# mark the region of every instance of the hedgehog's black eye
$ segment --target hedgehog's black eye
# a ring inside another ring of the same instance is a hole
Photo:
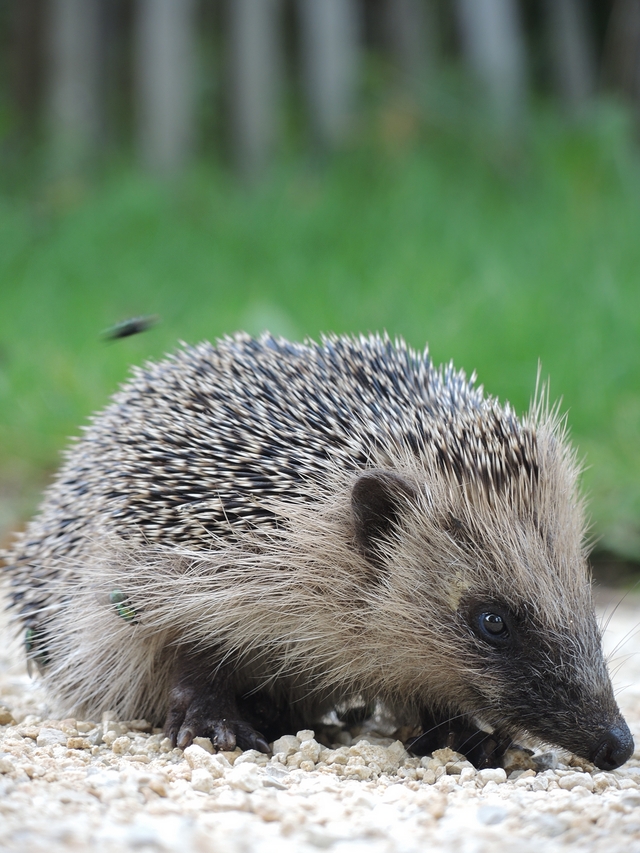
[[[493,613],[483,613],[480,618],[482,630],[492,635],[505,635],[509,633],[504,620],[500,615]]]
[[[471,625],[477,635],[482,639],[495,646],[503,646],[510,640],[510,633],[507,619],[501,614],[494,611],[483,610],[476,613]]]

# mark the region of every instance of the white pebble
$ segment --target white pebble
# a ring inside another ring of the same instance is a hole
[[[459,778],[461,784],[470,781],[475,780],[477,773],[476,769],[472,767],[465,767],[460,771]]]
[[[214,782],[212,774],[206,769],[203,767],[198,767],[192,771],[191,785],[194,790],[205,793],[210,793],[213,788]]]
[[[507,776],[505,770],[502,768],[486,768],[478,771],[477,776],[480,781],[483,785],[489,782],[495,782],[497,785],[506,782]]]
[[[321,745],[312,737],[312,738],[302,740],[300,748],[300,752],[303,757],[303,760],[312,762],[314,764],[318,761],[321,749],[322,749]]]
[[[202,748],[210,754],[214,754],[214,748],[210,738],[200,737],[195,737],[192,743]]]
[[[243,763],[252,763],[260,766],[264,766],[268,763],[269,759],[267,755],[256,750],[247,750],[238,756],[234,762],[234,767]]]
[[[297,751],[300,747],[301,743],[297,737],[290,735],[286,735],[274,741],[272,750],[274,755],[277,754],[284,753],[285,758]]]
[[[67,746],[67,735],[61,730],[53,728],[41,728],[36,741],[38,747],[61,745]]]
[[[223,776],[226,769],[231,766],[224,756],[210,754],[200,746],[193,744],[184,750],[184,756],[192,771],[202,767],[209,772],[213,778],[219,778]]]
[[[297,733],[297,738],[301,743],[305,741],[309,741],[315,737],[315,732],[312,730],[302,730]]]
[[[4,774],[11,773],[15,771],[15,766],[13,763],[12,758],[8,755],[2,755],[0,758],[0,773]]]
[[[127,736],[120,736],[114,740],[111,747],[114,754],[119,755],[123,755],[128,753],[131,745],[131,739]]]
[[[233,767],[226,775],[226,780],[232,788],[250,793],[262,787],[264,783],[262,774],[255,764],[245,763]]]
[[[572,790],[577,787],[583,787],[589,791],[594,791],[594,781],[592,775],[585,773],[579,773],[571,773],[561,776],[558,781],[559,787],[566,790]]]

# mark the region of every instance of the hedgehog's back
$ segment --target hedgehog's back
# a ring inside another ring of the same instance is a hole
[[[183,349],[163,360],[137,369],[105,409],[93,417],[81,438],[73,445],[39,513],[7,557],[17,603],[28,610],[42,605],[47,584],[71,557],[75,557],[107,530],[140,544],[185,545],[193,549],[210,548],[212,536],[227,536],[276,522],[273,500],[306,501],[316,499],[319,484],[331,479],[336,471],[355,471],[406,456],[418,461],[433,457],[454,477],[469,480],[469,464],[478,461],[478,476],[504,476],[504,458],[492,465],[492,453],[506,458],[510,444],[526,442],[528,437],[509,408],[501,408],[452,367],[434,369],[427,351],[419,353],[386,337],[326,337],[319,343],[294,344],[265,334],[257,340],[243,334]],[[526,455],[527,448],[511,456],[516,467]]]

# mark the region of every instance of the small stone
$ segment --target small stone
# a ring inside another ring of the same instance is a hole
[[[145,719],[141,718],[142,719],[135,719],[127,721],[126,723],[128,730],[135,732],[151,733],[152,729],[152,725]]]
[[[356,763],[352,764],[349,762],[345,769],[345,775],[348,777],[363,780],[369,780],[373,774],[370,767],[361,763]]]
[[[519,770],[523,771],[536,769],[536,765],[533,759],[533,753],[529,750],[519,747],[512,747],[506,751],[503,760],[503,766],[510,779],[512,773]]]
[[[587,773],[591,773],[596,769],[594,764],[586,759],[575,755],[572,755],[569,760],[569,766],[572,768],[577,768]]]
[[[315,736],[315,732],[312,730],[302,730],[298,732],[296,736],[301,743],[313,739]]]
[[[16,769],[11,757],[8,755],[2,755],[0,758],[0,773],[5,774],[13,773]]]
[[[443,775],[437,780],[436,785],[439,790],[444,793],[450,793],[459,787],[459,776],[450,776],[446,775]]]
[[[618,783],[614,775],[612,774],[604,772],[600,772],[593,776],[594,787],[594,791],[600,793],[609,788],[618,788]]]
[[[273,754],[284,753],[284,757],[286,758],[290,755],[299,750],[301,743],[297,737],[290,735],[286,735],[273,742],[272,749]]]
[[[446,774],[449,775],[460,775],[463,769],[473,768],[470,762],[464,761],[456,761],[452,762],[448,762],[445,766]]]
[[[319,759],[320,754],[322,747],[313,737],[301,741],[300,754],[303,756],[303,760],[308,761],[315,765]]]
[[[203,767],[198,767],[192,771],[191,785],[194,790],[205,793],[210,793],[214,786],[214,781],[213,777],[209,771]]]
[[[34,726],[30,725],[21,727],[18,731],[18,735],[21,737],[30,739],[37,740],[40,732],[40,726]]]
[[[538,755],[534,755],[532,759],[534,765],[534,769],[538,772],[544,772],[548,770],[553,770],[557,769],[559,762],[559,757],[557,752],[549,751],[548,752],[542,753]]]
[[[270,787],[274,788],[278,790],[287,790],[287,786],[281,782],[278,778],[272,777],[267,770],[267,775],[263,779],[263,783],[264,787]]]
[[[168,796],[165,781],[161,776],[152,776],[148,782],[147,785],[151,790],[159,796],[164,798]]]
[[[170,738],[166,737],[160,741],[159,746],[159,751],[164,754],[171,752],[173,748],[172,743]]]
[[[372,768],[375,766],[378,773],[394,774],[397,773],[400,766],[406,759],[407,755],[402,745],[400,745],[401,749],[397,748],[396,743],[392,744],[388,747],[384,747],[370,744],[367,740],[363,740],[346,751],[347,755],[360,758],[359,763],[363,763]]]
[[[210,754],[204,749],[197,745],[193,744],[184,751],[184,756],[189,766],[193,771],[199,768],[203,768],[209,772],[213,778],[219,778],[223,776],[226,769],[230,767],[229,762],[220,754],[214,755]]]
[[[273,758],[267,765],[265,769],[268,776],[278,780],[281,780],[289,776],[289,771],[285,769],[282,765],[273,762]]]
[[[536,778],[536,774],[534,770],[529,769],[525,770],[516,771],[517,775],[517,781],[519,787],[528,787],[531,780]],[[516,773],[509,775],[510,781]]]
[[[0,705],[0,725],[15,725],[16,722],[12,714],[8,708],[4,705]]]
[[[192,743],[200,747],[210,754],[214,754],[215,750],[211,741],[210,738],[202,737],[195,737]]]
[[[324,759],[327,765],[332,765],[336,764],[341,765],[346,765],[350,756],[350,751],[349,747],[344,746],[333,750],[329,751]]]
[[[575,788],[580,786],[585,788],[590,791],[593,791],[594,787],[594,781],[592,776],[586,773],[573,772],[575,773],[568,773],[560,777],[558,780],[559,787],[566,790],[572,790]]]
[[[78,736],[79,732],[78,732],[76,720],[73,718],[69,718],[59,721],[46,721],[43,723],[43,727],[51,727],[59,729],[65,733],[69,737],[73,737]]]
[[[443,765],[452,762],[461,761],[465,762],[466,760],[465,756],[459,753],[455,752],[449,748],[442,748],[444,749],[434,750],[432,754],[432,758],[437,760]]]
[[[67,739],[67,748],[72,749],[76,749],[80,750],[89,749],[93,746],[92,741],[84,737],[76,736],[78,737],[71,737]]]
[[[477,777],[483,785],[489,782],[495,782],[497,785],[506,782],[507,776],[505,770],[502,768],[485,768],[477,772]]]
[[[237,757],[234,763],[234,767],[243,763],[252,763],[261,766],[266,766],[269,760],[267,755],[256,750],[250,749],[252,750],[247,750]]]
[[[460,780],[459,780],[461,784],[465,782],[474,780],[477,774],[477,770],[472,766],[470,767],[462,767],[460,774]],[[434,781],[435,779],[435,773],[434,775]]]
[[[53,728],[44,727],[41,728],[36,740],[37,746],[40,747],[60,745],[67,746],[67,735],[62,730]]]
[[[124,754],[128,753],[131,745],[131,739],[127,736],[120,736],[114,740],[111,747],[114,754],[124,755]]]
[[[232,788],[250,793],[255,791],[263,786],[263,777],[256,765],[249,763],[245,763],[234,767],[227,773],[226,780]]]
[[[116,739],[120,736],[119,733],[113,730],[104,731],[102,735],[102,742],[111,748]]]

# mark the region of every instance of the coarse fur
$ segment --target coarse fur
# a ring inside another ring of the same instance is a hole
[[[225,677],[224,694],[246,704],[272,704],[284,721],[313,722],[339,702],[357,697],[382,701],[402,719],[423,723],[425,750],[447,743],[471,752],[488,737],[476,725],[493,728],[497,750],[474,755],[477,763],[496,763],[511,739],[526,736],[561,745],[606,767],[626,758],[633,743],[615,702],[603,657],[586,565],[583,510],[577,487],[579,469],[561,420],[541,393],[523,419],[450,366],[435,369],[428,355],[383,337],[326,337],[319,343],[294,344],[265,335],[258,340],[241,335],[184,349],[136,372],[72,447],[38,514],[7,556],[15,613],[29,632],[30,654],[41,666],[45,683],[63,711],[93,717],[109,707],[125,719],[143,717],[162,723],[177,701],[188,704],[179,675],[197,661],[188,689]],[[502,649],[478,633],[477,620],[487,612],[502,614],[509,627],[509,644]],[[113,606],[114,590],[125,604]]]

